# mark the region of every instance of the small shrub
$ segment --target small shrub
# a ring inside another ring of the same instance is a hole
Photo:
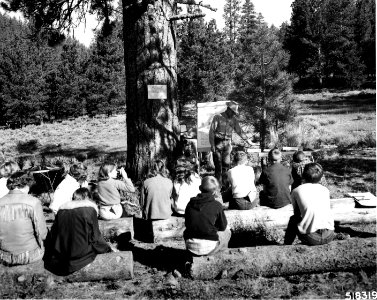
[[[362,138],[358,141],[358,146],[360,147],[375,148],[376,146],[376,132],[369,132]]]
[[[18,142],[16,148],[19,153],[31,153],[37,151],[40,146],[40,144],[38,140],[37,139],[33,139],[25,142],[19,141]]]

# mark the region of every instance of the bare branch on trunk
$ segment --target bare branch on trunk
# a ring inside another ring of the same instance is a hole
[[[191,5],[195,5],[206,8],[212,11],[217,11],[217,9],[212,7],[208,4],[203,4],[202,1],[196,2],[198,1],[192,0],[176,0],[176,3],[179,4]]]
[[[178,15],[174,15],[169,18],[169,21],[173,21],[185,19],[191,19],[205,17],[205,14],[201,13],[197,13],[199,14],[188,14]]]

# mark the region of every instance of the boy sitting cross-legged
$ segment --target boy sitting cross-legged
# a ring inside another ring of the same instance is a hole
[[[221,204],[215,200],[214,195],[219,189],[219,184],[216,178],[212,176],[207,176],[202,179],[201,184],[199,188],[201,193],[190,199],[185,211],[185,223],[186,229],[184,233],[184,237],[187,250],[194,255],[206,255],[213,254],[222,249],[227,248],[231,236],[231,232],[227,227],[227,221]]]
[[[316,163],[310,163],[305,166],[303,173],[303,177],[304,183],[296,188],[292,193],[292,203],[294,210],[294,214],[289,221],[285,237],[285,244],[292,244],[297,236],[303,244],[310,245],[319,245],[329,243],[334,237],[334,222],[330,206],[330,194],[328,189],[319,183],[323,175],[322,167]]]

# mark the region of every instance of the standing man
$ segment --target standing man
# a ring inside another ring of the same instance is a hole
[[[226,111],[214,116],[210,126],[209,136],[209,140],[211,147],[211,151],[213,152],[213,156],[215,167],[215,175],[221,186],[222,182],[222,175],[226,173],[230,166],[230,154],[232,149],[231,144],[233,129],[243,140],[247,141],[247,137],[241,128],[238,121],[234,116],[239,115],[238,107],[238,103],[233,101],[227,102],[227,107]]]

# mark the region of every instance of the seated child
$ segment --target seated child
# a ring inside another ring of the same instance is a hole
[[[123,208],[121,204],[121,200],[120,191],[135,192],[135,188],[132,182],[128,177],[126,172],[123,167],[119,170],[122,177],[122,181],[117,179],[117,166],[113,163],[106,162],[101,165],[99,170],[97,190],[97,195],[100,207],[99,214],[102,219],[107,220],[120,219],[123,213]]]
[[[268,156],[269,162],[272,164],[269,166],[264,168],[260,177],[259,182],[261,184],[263,184],[263,189],[260,193],[260,206],[266,206],[277,209],[285,206],[291,203],[290,190],[290,186],[293,181],[290,170],[286,167],[281,164],[282,156],[280,150],[275,148],[269,152]]]
[[[7,186],[9,193],[0,199],[0,262],[7,265],[20,265],[32,263],[41,260],[44,254],[44,250],[43,241],[46,237],[47,233],[47,229],[42,207],[40,200],[28,194],[30,187],[34,181],[32,176],[23,171],[14,172],[8,179]]]
[[[7,181],[10,176],[14,173],[20,170],[20,169],[17,163],[13,161],[7,161],[1,165],[0,166],[0,198],[1,198],[7,194],[8,194],[9,190],[7,187]]]
[[[81,187],[88,187],[88,182],[86,181],[87,175],[86,167],[82,164],[73,164],[70,168],[68,173],[63,180],[58,186],[55,191],[53,199],[49,207],[56,215],[60,207],[60,206],[68,202],[72,201],[72,196],[74,191]]]
[[[230,169],[227,173],[228,181],[230,185],[231,189],[231,194],[229,198],[229,209],[248,210],[253,208],[257,205],[256,196],[255,177],[253,168],[247,165],[248,160],[246,153],[242,151],[238,151],[235,155],[234,160],[235,160],[236,166]]]
[[[202,179],[200,189],[201,193],[191,199],[186,208],[185,213],[185,224],[186,228],[184,232],[184,237],[187,250],[194,255],[206,255],[213,254],[222,249],[227,248],[231,236],[231,232],[227,227],[227,220],[221,204],[214,199],[214,193],[220,188],[217,179],[212,176],[207,176]]]
[[[293,182],[291,190],[292,191],[297,187],[302,184],[303,180],[302,176],[305,165],[311,162],[309,158],[304,155],[306,154],[302,151],[297,151],[293,154],[292,173],[292,177],[294,182]],[[327,186],[327,184],[324,176],[322,176],[321,181],[320,183],[325,186]]]
[[[81,269],[95,260],[97,254],[111,252],[111,248],[106,242],[100,233],[97,216],[98,212],[97,205],[92,201],[90,191],[86,188],[80,188],[73,193],[73,200],[62,205],[57,214],[51,230],[46,249],[46,253],[43,259],[45,268],[56,275],[65,276]]]
[[[178,215],[184,215],[186,207],[191,198],[196,196],[200,192],[199,187],[201,183],[201,180],[198,174],[192,171],[190,165],[192,165],[183,158],[177,160],[175,171],[175,178],[173,182],[173,208],[174,212]]]
[[[172,202],[171,197],[172,195],[173,185],[172,181],[168,177],[168,173],[165,167],[164,162],[160,160],[156,160],[153,165],[149,168],[147,175],[147,179],[143,183],[141,190],[140,203],[142,210],[142,215],[143,219],[148,220],[156,220],[167,219],[171,216],[172,212]]]
[[[296,234],[303,244],[310,245],[317,245],[329,243],[334,237],[334,222],[331,211],[330,204],[330,193],[328,189],[320,184],[319,183],[323,173],[322,167],[316,163],[309,163],[304,167],[303,177],[304,183],[292,191],[292,203],[294,210],[294,216],[291,217],[286,231],[285,244],[291,244],[295,241]]]

